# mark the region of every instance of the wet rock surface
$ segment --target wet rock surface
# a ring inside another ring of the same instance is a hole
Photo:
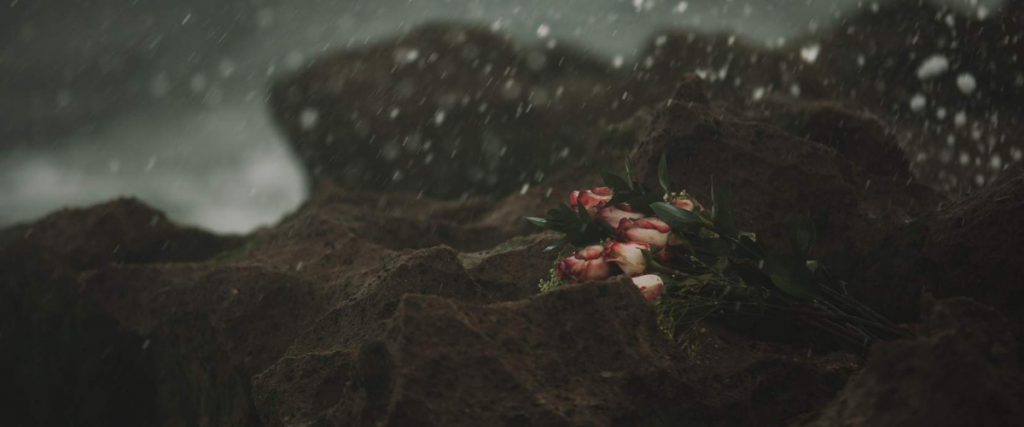
[[[801,97],[774,96],[782,82],[843,62],[825,40],[815,64],[783,69],[782,61],[802,61],[797,50],[766,51],[723,37],[677,33],[653,38],[658,57],[622,72],[564,46],[519,47],[486,29],[437,23],[376,46],[328,57],[274,90],[275,111],[312,174],[322,178],[312,199],[277,225],[245,236],[219,236],[171,223],[160,213],[133,199],[55,213],[34,223],[0,231],[0,411],[10,425],[181,426],[445,426],[449,425],[882,426],[989,425],[1019,419],[1022,319],[1020,311],[1022,171],[1014,166],[970,196],[950,200],[908,155],[902,131],[922,124],[845,94],[853,77],[801,85]],[[678,343],[658,330],[654,311],[633,286],[617,280],[563,287],[540,295],[536,284],[547,277],[556,256],[541,250],[557,237],[530,229],[521,218],[563,201],[568,190],[599,184],[596,168],[615,168],[628,158],[640,178],[656,186],[655,167],[663,152],[670,162],[671,181],[709,202],[712,182],[731,186],[738,223],[770,247],[785,249],[789,225],[801,215],[813,218],[821,239],[815,256],[829,265],[858,299],[918,332],[915,338],[877,344],[866,358],[757,334],[740,323],[703,320]],[[958,35],[978,37],[956,25],[981,26],[1003,37],[1020,12],[973,22],[953,16]],[[1010,101],[994,103],[1004,124],[1017,119]],[[684,73],[720,66],[732,63],[725,77]],[[750,89],[774,84],[759,102],[749,102]],[[877,14],[907,18],[901,6],[883,6]],[[559,155],[568,146],[570,154],[588,150],[601,160]],[[914,60],[877,69],[880,74],[910,67]],[[445,168],[420,167],[430,153]],[[910,88],[872,96],[898,98]],[[921,31],[938,31],[926,15]],[[890,80],[912,88],[918,79]],[[837,34],[834,40],[870,42]]]

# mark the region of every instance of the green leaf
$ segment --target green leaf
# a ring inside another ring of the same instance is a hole
[[[695,248],[720,256],[729,256],[732,252],[732,244],[727,240],[719,238],[704,238],[700,239],[694,239],[689,243]]]
[[[738,240],[737,253],[740,257],[748,259],[757,262],[761,261],[764,257],[764,252],[760,245],[750,237],[746,235],[741,235]]]
[[[667,157],[665,153],[663,153],[660,159],[658,169],[657,171],[659,182],[663,190],[667,193],[671,193],[668,177]]]
[[[633,188],[632,183],[626,179],[614,174],[606,172],[601,172],[602,178],[605,184],[613,190],[616,194],[620,192],[630,192]]]
[[[776,287],[784,293],[792,297],[807,300],[816,298],[818,294],[813,275],[807,268],[803,260],[797,261],[791,255],[775,253],[766,254],[762,269]]]
[[[790,238],[791,247],[795,255],[801,258],[801,261],[806,261],[809,257],[811,251],[816,243],[817,235],[815,225],[811,219],[805,217],[796,222],[792,230]]]
[[[594,221],[600,228],[604,230],[606,235],[609,237],[615,237],[616,232],[617,228],[608,223],[604,218],[600,216],[595,216]]]
[[[583,203],[577,203],[577,209],[578,217],[582,224],[588,224],[592,221],[589,213]]]
[[[526,220],[532,224],[539,227],[544,228],[549,228],[549,221],[543,218],[533,217],[525,217]]]
[[[730,266],[729,258],[723,257],[718,259],[718,261],[711,267],[719,272],[723,272]]]
[[[678,232],[691,231],[696,230],[705,225],[700,216],[692,212],[684,210],[664,202],[651,203],[650,207],[658,217],[669,225],[674,230]]]
[[[548,210],[546,219],[548,224],[547,228],[558,231],[567,232],[569,229],[576,228],[579,221],[576,212],[565,203],[561,203],[558,207]]]
[[[560,203],[558,207],[559,211],[557,216],[560,220],[568,222],[574,222],[577,220],[578,216],[575,210],[568,204],[563,202],[564,203]]]
[[[734,220],[731,202],[731,195],[727,185],[718,185],[713,189],[712,196],[714,205],[713,210],[713,221],[717,232],[722,235],[734,238],[738,237],[738,231]]]
[[[543,249],[544,252],[548,252],[558,248],[565,244],[569,242],[569,240],[570,240],[568,236],[564,236]]]
[[[632,209],[636,212],[647,214],[655,214],[651,207],[652,204],[663,200],[663,196],[655,193],[648,193],[646,194],[637,194],[624,201]]]

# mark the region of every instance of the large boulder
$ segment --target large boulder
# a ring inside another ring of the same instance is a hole
[[[855,163],[834,148],[792,135],[766,124],[742,120],[712,106],[706,81],[691,73],[683,80],[672,99],[656,115],[647,134],[639,141],[633,154],[639,179],[657,187],[656,169],[663,154],[668,158],[670,184],[684,189],[710,205],[712,185],[727,185],[731,190],[737,224],[740,229],[755,232],[759,241],[778,250],[786,250],[791,227],[801,218],[811,218],[819,231],[819,244],[815,254],[836,270],[839,276],[856,283],[850,288],[856,296],[871,300],[882,295],[866,292],[859,279],[864,277],[863,270],[877,261],[875,254],[887,237],[901,232],[908,222],[927,211],[942,199],[924,186],[875,174],[860,163]],[[865,153],[852,158],[861,161],[870,157]],[[889,315],[901,314],[895,308]],[[882,140],[875,146],[884,148]]]
[[[771,42],[768,47],[731,34],[706,34],[691,30],[667,29],[654,33],[643,52],[635,77],[662,89],[686,72],[697,72],[707,80],[717,107],[754,120],[776,123],[781,112],[785,116],[801,115],[806,101],[827,101],[855,111],[862,110],[885,121],[885,130],[910,159],[914,173],[926,185],[954,194],[980,187],[994,180],[1006,166],[1024,159],[1024,142],[1021,137],[1023,111],[1018,100],[1024,92],[1024,78],[1017,59],[1024,54],[1019,22],[1024,22],[1024,8],[1018,0],[1010,1],[986,14],[915,0],[865,4],[828,31],[816,31],[785,43]],[[843,126],[829,129],[792,129],[796,135],[831,144]]]
[[[857,366],[854,357],[840,354],[808,357],[806,351],[777,344],[758,343],[715,327],[705,328],[689,353],[672,344],[657,326],[653,310],[631,283],[620,281],[569,286],[522,301],[482,305],[462,301],[480,299],[479,288],[456,276],[442,288],[426,282],[420,290],[432,295],[411,295],[393,290],[407,285],[391,275],[363,299],[338,307],[300,338],[286,357],[254,380],[256,403],[267,426],[446,425],[598,425],[780,425],[809,414],[833,396]],[[393,316],[381,316],[380,306]],[[469,298],[457,296],[469,292]]]
[[[483,194],[504,195],[542,181],[544,177],[571,163],[571,158],[592,150],[591,133],[600,129],[601,123],[611,123],[629,117],[642,102],[624,86],[624,74],[608,63],[564,44],[522,45],[487,27],[437,23],[416,28],[393,39],[325,57],[307,69],[274,85],[271,98],[274,114],[312,176],[328,178],[344,188],[406,192],[444,198]]]
[[[947,427],[973,425],[996,426],[1015,426],[1024,418],[1024,391],[1019,342],[1015,340],[1007,320],[993,310],[968,299],[958,298],[929,302],[924,310],[924,322],[916,339],[882,343],[874,347],[862,371],[848,383],[840,397],[827,406],[818,417],[804,426],[823,427],[837,426],[852,427]]]
[[[967,198],[942,204],[908,226],[905,231],[888,239],[879,253],[879,261],[867,271],[868,281],[878,288],[874,292],[888,292],[894,303],[904,305],[917,300],[924,292],[943,297],[970,297],[993,307],[1018,324],[1024,325],[1024,286],[1020,279],[1024,274],[1024,253],[1017,246],[1024,238],[1024,224],[1020,220],[1024,212],[1024,168],[1014,167],[1009,169],[996,181]]]
[[[174,262],[187,263],[209,259],[218,253],[240,246],[241,238],[223,237],[171,223],[164,214],[133,199],[122,199],[86,209],[65,209],[34,222],[0,231],[0,396],[0,407],[11,425],[61,425],[75,419],[80,425],[148,425],[154,420],[155,400],[139,390],[153,390],[157,382],[151,371],[151,361],[145,357],[145,339],[121,329],[113,319],[78,310],[84,305],[78,282],[80,272],[114,264],[124,266]]]
[[[660,334],[649,306],[631,285],[607,284],[563,289],[529,301],[491,306],[477,306],[434,296],[402,296],[391,321],[381,325],[381,334],[351,350],[343,377],[330,379],[339,389],[329,410],[316,418],[324,425],[450,426],[503,425],[608,425],[635,424],[654,414],[650,407],[673,407],[697,425],[696,392],[679,380],[679,370],[671,364],[672,346]],[[294,395],[286,376],[258,378],[257,385],[275,389],[275,394]],[[353,322],[339,322],[323,335],[324,339],[341,343]],[[267,420],[269,425],[299,425],[312,421],[282,414]],[[457,283],[448,282],[445,287],[456,288]],[[305,399],[306,405],[321,400]]]
[[[155,425],[244,426],[261,424],[252,394],[251,378],[274,365],[304,331],[333,309],[363,296],[378,283],[383,291],[364,305],[376,314],[365,325],[389,318],[404,293],[429,293],[431,288],[466,301],[516,300],[537,292],[536,284],[548,274],[551,258],[540,250],[554,239],[543,234],[509,240],[509,232],[497,227],[480,228],[471,223],[483,210],[479,201],[443,202],[397,196],[390,199],[340,191],[327,184],[305,207],[278,225],[244,237],[222,237],[170,223],[163,214],[133,200],[122,200],[90,208],[61,211],[31,224],[0,231],[0,372],[3,410],[16,425],[61,425],[73,421],[82,425]],[[478,290],[479,299],[448,292],[459,288],[456,277]],[[488,250],[460,252],[442,245]],[[345,328],[374,336],[371,329]],[[393,271],[392,279],[382,279],[382,271]]]

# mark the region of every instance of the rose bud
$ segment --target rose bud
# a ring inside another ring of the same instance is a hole
[[[573,191],[570,195],[570,205],[575,209],[579,203],[593,215],[600,208],[610,202],[613,196],[613,191],[607,187],[596,187],[589,190],[577,191]]]
[[[604,245],[593,245],[585,248],[579,251],[573,256],[567,258],[559,262],[557,273],[559,278],[576,283],[586,281],[606,280],[610,275],[610,268],[603,258],[605,251]]]
[[[695,203],[691,199],[681,196],[673,199],[671,202],[672,205],[681,209],[692,212],[696,207]]]
[[[621,222],[617,230],[617,235],[620,240],[639,242],[645,243],[656,249],[664,248],[667,243],[672,229],[668,224],[656,217],[648,217],[650,218],[630,219],[626,219]]]
[[[612,228],[617,228],[623,219],[635,219],[642,218],[644,215],[640,213],[633,212],[629,206],[625,204],[621,204],[613,206],[608,206],[603,208],[598,211],[598,215],[602,217]]]
[[[633,277],[631,280],[640,290],[646,300],[650,301],[655,299],[659,296],[664,284],[662,278],[659,276],[654,274],[642,275],[644,276]]]
[[[646,260],[642,251],[650,251],[651,247],[647,243],[639,242],[613,242],[609,247],[606,253],[605,262],[613,262],[617,264],[623,272],[630,276],[638,276],[642,274],[646,268]]]

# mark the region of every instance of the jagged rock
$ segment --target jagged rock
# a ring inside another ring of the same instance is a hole
[[[119,329],[111,319],[78,312],[82,297],[76,282],[81,271],[111,264],[134,265],[168,262],[192,262],[210,258],[216,253],[238,246],[242,239],[216,236],[199,230],[180,227],[168,221],[165,215],[133,199],[123,199],[86,209],[66,209],[29,224],[0,231],[0,396],[0,408],[11,425],[55,425],[74,420],[81,425],[148,425],[154,418],[154,402],[149,396],[136,394],[136,390],[151,390],[155,385],[153,376],[146,374],[152,365],[143,355],[143,339]]]
[[[701,393],[700,401],[714,409],[714,420],[717,425],[789,425],[804,419],[831,401],[861,365],[857,356],[842,352],[814,353],[804,348],[753,339],[745,334],[714,321],[704,321],[696,324],[680,343],[688,355],[684,361],[690,382]]]
[[[937,427],[974,425],[997,426],[1015,426],[1024,415],[1020,402],[1024,401],[1023,376],[1020,367],[1020,346],[1013,338],[1007,320],[992,310],[969,299],[951,299],[930,302],[924,311],[925,319],[918,338],[878,344],[874,347],[863,371],[848,384],[839,398],[825,408],[819,417],[805,426]]]
[[[716,108],[750,119],[776,123],[781,104],[790,104],[797,100],[820,100],[854,106],[886,121],[886,128],[911,161],[915,175],[927,185],[954,194],[990,183],[1006,165],[1021,161],[1024,145],[1019,136],[1024,126],[1019,98],[1024,92],[1024,78],[1018,60],[1024,53],[1024,42],[1019,33],[1020,22],[1024,22],[1023,1],[1010,1],[980,19],[975,10],[966,11],[920,0],[890,1],[869,8],[866,4],[834,28],[766,48],[732,34],[706,34],[688,30],[666,29],[654,33],[640,57],[644,65],[632,77],[662,89],[686,72],[699,72],[710,84],[709,92]],[[918,76],[918,70],[932,56],[946,63],[947,70],[934,75]],[[835,132],[825,132],[823,141],[812,132],[798,134],[820,142],[833,143]]]
[[[1024,241],[1024,225],[1020,220],[1024,215],[1024,169],[1016,167],[1009,170],[991,185],[980,190],[968,198],[940,207],[930,222],[928,240],[920,255],[925,263],[916,284],[926,291],[941,296],[969,296],[1003,311],[1010,318],[1024,325],[1024,285],[1020,280],[1024,275],[1024,253],[1017,245]]]
[[[1024,288],[1019,280],[1024,274],[1024,253],[1016,247],[1024,238],[1024,225],[1020,220],[1024,212],[1024,169],[1015,167],[1006,171],[997,181],[966,198],[943,204],[910,225],[906,231],[890,238],[884,246],[885,250],[879,253],[880,262],[868,272],[869,281],[876,287],[872,292],[880,293],[888,290],[889,297],[903,305],[920,298],[923,293],[931,293],[941,297],[967,296],[995,308],[1014,321],[1024,325]]]
[[[703,418],[695,390],[681,380],[681,369],[671,363],[674,349],[657,328],[652,310],[630,283],[613,283],[567,287],[524,302],[478,307],[435,297],[409,295],[404,297],[382,342],[372,344],[378,351],[363,350],[357,365],[375,364],[355,380],[365,392],[366,402],[360,405],[340,405],[334,414],[337,425],[375,424],[388,426],[573,425],[700,425]],[[367,355],[384,359],[370,361]]]
[[[781,424],[812,411],[836,393],[857,364],[850,355],[808,356],[805,351],[777,344],[756,343],[718,328],[704,332],[691,355],[683,353],[658,330],[652,310],[630,283],[612,282],[564,287],[524,301],[484,305],[462,302],[457,298],[404,294],[389,321],[367,324],[365,302],[339,307],[298,340],[290,355],[255,380],[257,404],[268,426],[437,425],[748,425]],[[378,292],[396,296],[401,293],[381,288]],[[371,334],[347,331],[353,325],[361,325],[357,330]],[[440,291],[427,283],[423,291]],[[370,320],[385,320],[375,313]]]
[[[87,209],[65,209],[49,215],[31,224],[16,226],[0,232],[0,250],[4,251],[2,258],[11,268],[20,264],[38,264],[53,273],[101,266],[108,263],[123,263],[130,264],[160,262],[183,262],[201,260],[239,244],[240,238],[217,236],[208,232],[174,225],[164,214],[134,199],[120,199]]]
[[[890,112],[921,82],[906,76],[949,27],[957,32],[953,72],[975,60],[1009,68],[995,48],[1017,49],[1019,38],[1007,37],[1021,17],[1019,0],[994,20],[932,24],[932,16],[910,19],[904,6],[883,7],[883,24],[918,23],[929,44],[887,66],[882,53],[901,46],[872,36],[893,30],[855,31],[849,21],[822,43],[817,61],[802,60],[797,49],[811,40],[768,51],[728,37],[681,33],[655,37],[649,59],[620,71],[566,47],[519,47],[483,28],[440,24],[423,27],[396,39],[325,59],[274,88],[274,110],[312,174],[325,177],[311,201],[277,225],[243,237],[224,237],[172,225],[159,213],[132,200],[58,213],[32,224],[0,231],[0,413],[13,425],[253,426],[450,425],[947,425],[1020,418],[1020,300],[1019,226],[1024,182],[1018,169],[970,198],[951,203],[908,178],[908,161],[894,146],[912,149],[904,134],[927,119]],[[918,338],[880,345],[840,398],[829,403],[858,366],[856,357],[842,352],[819,354],[717,321],[701,321],[675,346],[657,329],[652,308],[629,283],[617,281],[569,286],[537,296],[537,282],[549,274],[554,255],[540,251],[555,236],[531,233],[522,216],[541,213],[574,189],[598,184],[596,168],[614,169],[638,139],[633,155],[641,178],[656,187],[655,166],[663,152],[668,154],[672,182],[709,203],[711,181],[730,184],[740,228],[752,230],[770,247],[785,250],[789,224],[798,217],[811,216],[821,232],[818,255],[860,300],[900,321],[916,322],[921,293],[971,296],[995,307],[993,311],[962,300],[932,304]],[[978,140],[1017,129],[1013,89],[994,97],[960,100],[947,79],[919,87],[954,107],[997,109],[1003,118]],[[836,43],[869,46],[868,76],[854,72]],[[1011,142],[987,149],[1011,157]],[[987,43],[975,52],[965,45],[976,38]],[[695,67],[707,76],[682,75]]]
[[[927,188],[901,180],[881,179],[841,156],[835,150],[761,123],[739,120],[722,111],[688,100],[702,92],[695,79],[684,80],[673,100],[657,113],[647,135],[640,140],[633,155],[639,177],[653,187],[657,186],[656,168],[663,153],[667,156],[671,184],[688,190],[703,202],[710,203],[712,183],[725,184],[731,189],[736,220],[740,229],[754,231],[761,242],[780,250],[786,250],[791,226],[801,217],[811,217],[819,231],[818,256],[847,280],[863,279],[860,269],[876,261],[874,254],[887,236],[897,232],[908,222],[938,203],[940,199]],[[861,297],[869,297],[862,292],[854,292]]]
[[[622,86],[626,78],[609,64],[561,43],[556,46],[522,46],[486,27],[454,24],[430,24],[377,44],[324,58],[307,70],[275,85],[271,100],[277,120],[287,132],[296,152],[314,176],[328,178],[346,188],[396,191],[455,199],[464,194],[509,194],[571,163],[570,155],[590,152],[594,142],[587,137],[603,123],[615,122],[630,116],[641,103]]]
[[[372,279],[350,290],[346,299],[331,310],[297,339],[284,358],[254,380],[256,389],[255,397],[265,423],[269,425],[288,425],[313,420],[345,400],[353,392],[347,384],[354,356],[363,344],[382,335],[387,321],[394,313],[404,294],[440,295],[462,301],[483,303],[525,297],[536,292],[535,286],[513,284],[491,280],[476,281],[455,251],[444,246],[417,251],[401,256],[390,262]],[[490,262],[486,254],[475,255],[474,268]],[[322,399],[315,396],[337,388],[331,395],[334,399]],[[304,368],[310,364],[320,366],[318,370],[310,371]],[[535,245],[528,245],[533,251],[540,251]],[[509,252],[496,251],[500,256]],[[487,272],[485,268],[475,270]]]
[[[149,387],[131,390],[152,405],[150,425],[248,426],[257,422],[252,404],[249,379],[280,358],[300,331],[325,311],[327,302],[320,285],[284,272],[275,272],[264,267],[239,265],[213,266],[169,266],[112,267],[87,274],[80,287],[77,308],[83,315],[104,319],[133,337],[128,341],[140,346],[136,349],[120,349],[136,356],[149,368],[135,374],[147,381]],[[118,375],[117,369],[100,374]],[[89,378],[100,383],[103,377]]]
[[[912,179],[911,166],[890,127],[877,116],[863,109],[830,101],[786,102],[771,118],[778,127],[796,136],[800,136],[827,145],[846,159],[870,173],[878,176],[878,180],[908,181]]]
[[[489,301],[522,298],[536,292],[536,283],[549,272],[551,258],[539,250],[553,239],[545,234],[518,239],[480,253],[438,248],[424,250],[442,257],[410,262],[399,251],[448,243],[468,248],[508,239],[500,228],[475,228],[470,219],[484,212],[481,201],[441,202],[397,196],[387,199],[342,192],[327,185],[301,210],[273,228],[263,229],[246,238],[220,237],[170,224],[162,214],[130,199],[86,209],[63,211],[31,224],[0,232],[2,309],[0,340],[4,394],[20,397],[2,402],[17,424],[59,424],[73,420],[84,425],[252,425],[260,423],[251,393],[251,378],[274,364],[306,329],[331,308],[363,294],[385,265],[396,265],[400,273],[388,283],[386,300],[372,300],[379,319],[389,318],[403,292],[429,293],[420,287],[434,271],[434,285],[444,290],[458,289],[448,278],[463,277]],[[445,268],[457,276],[444,276],[434,267]],[[430,232],[446,226],[452,233]]]

